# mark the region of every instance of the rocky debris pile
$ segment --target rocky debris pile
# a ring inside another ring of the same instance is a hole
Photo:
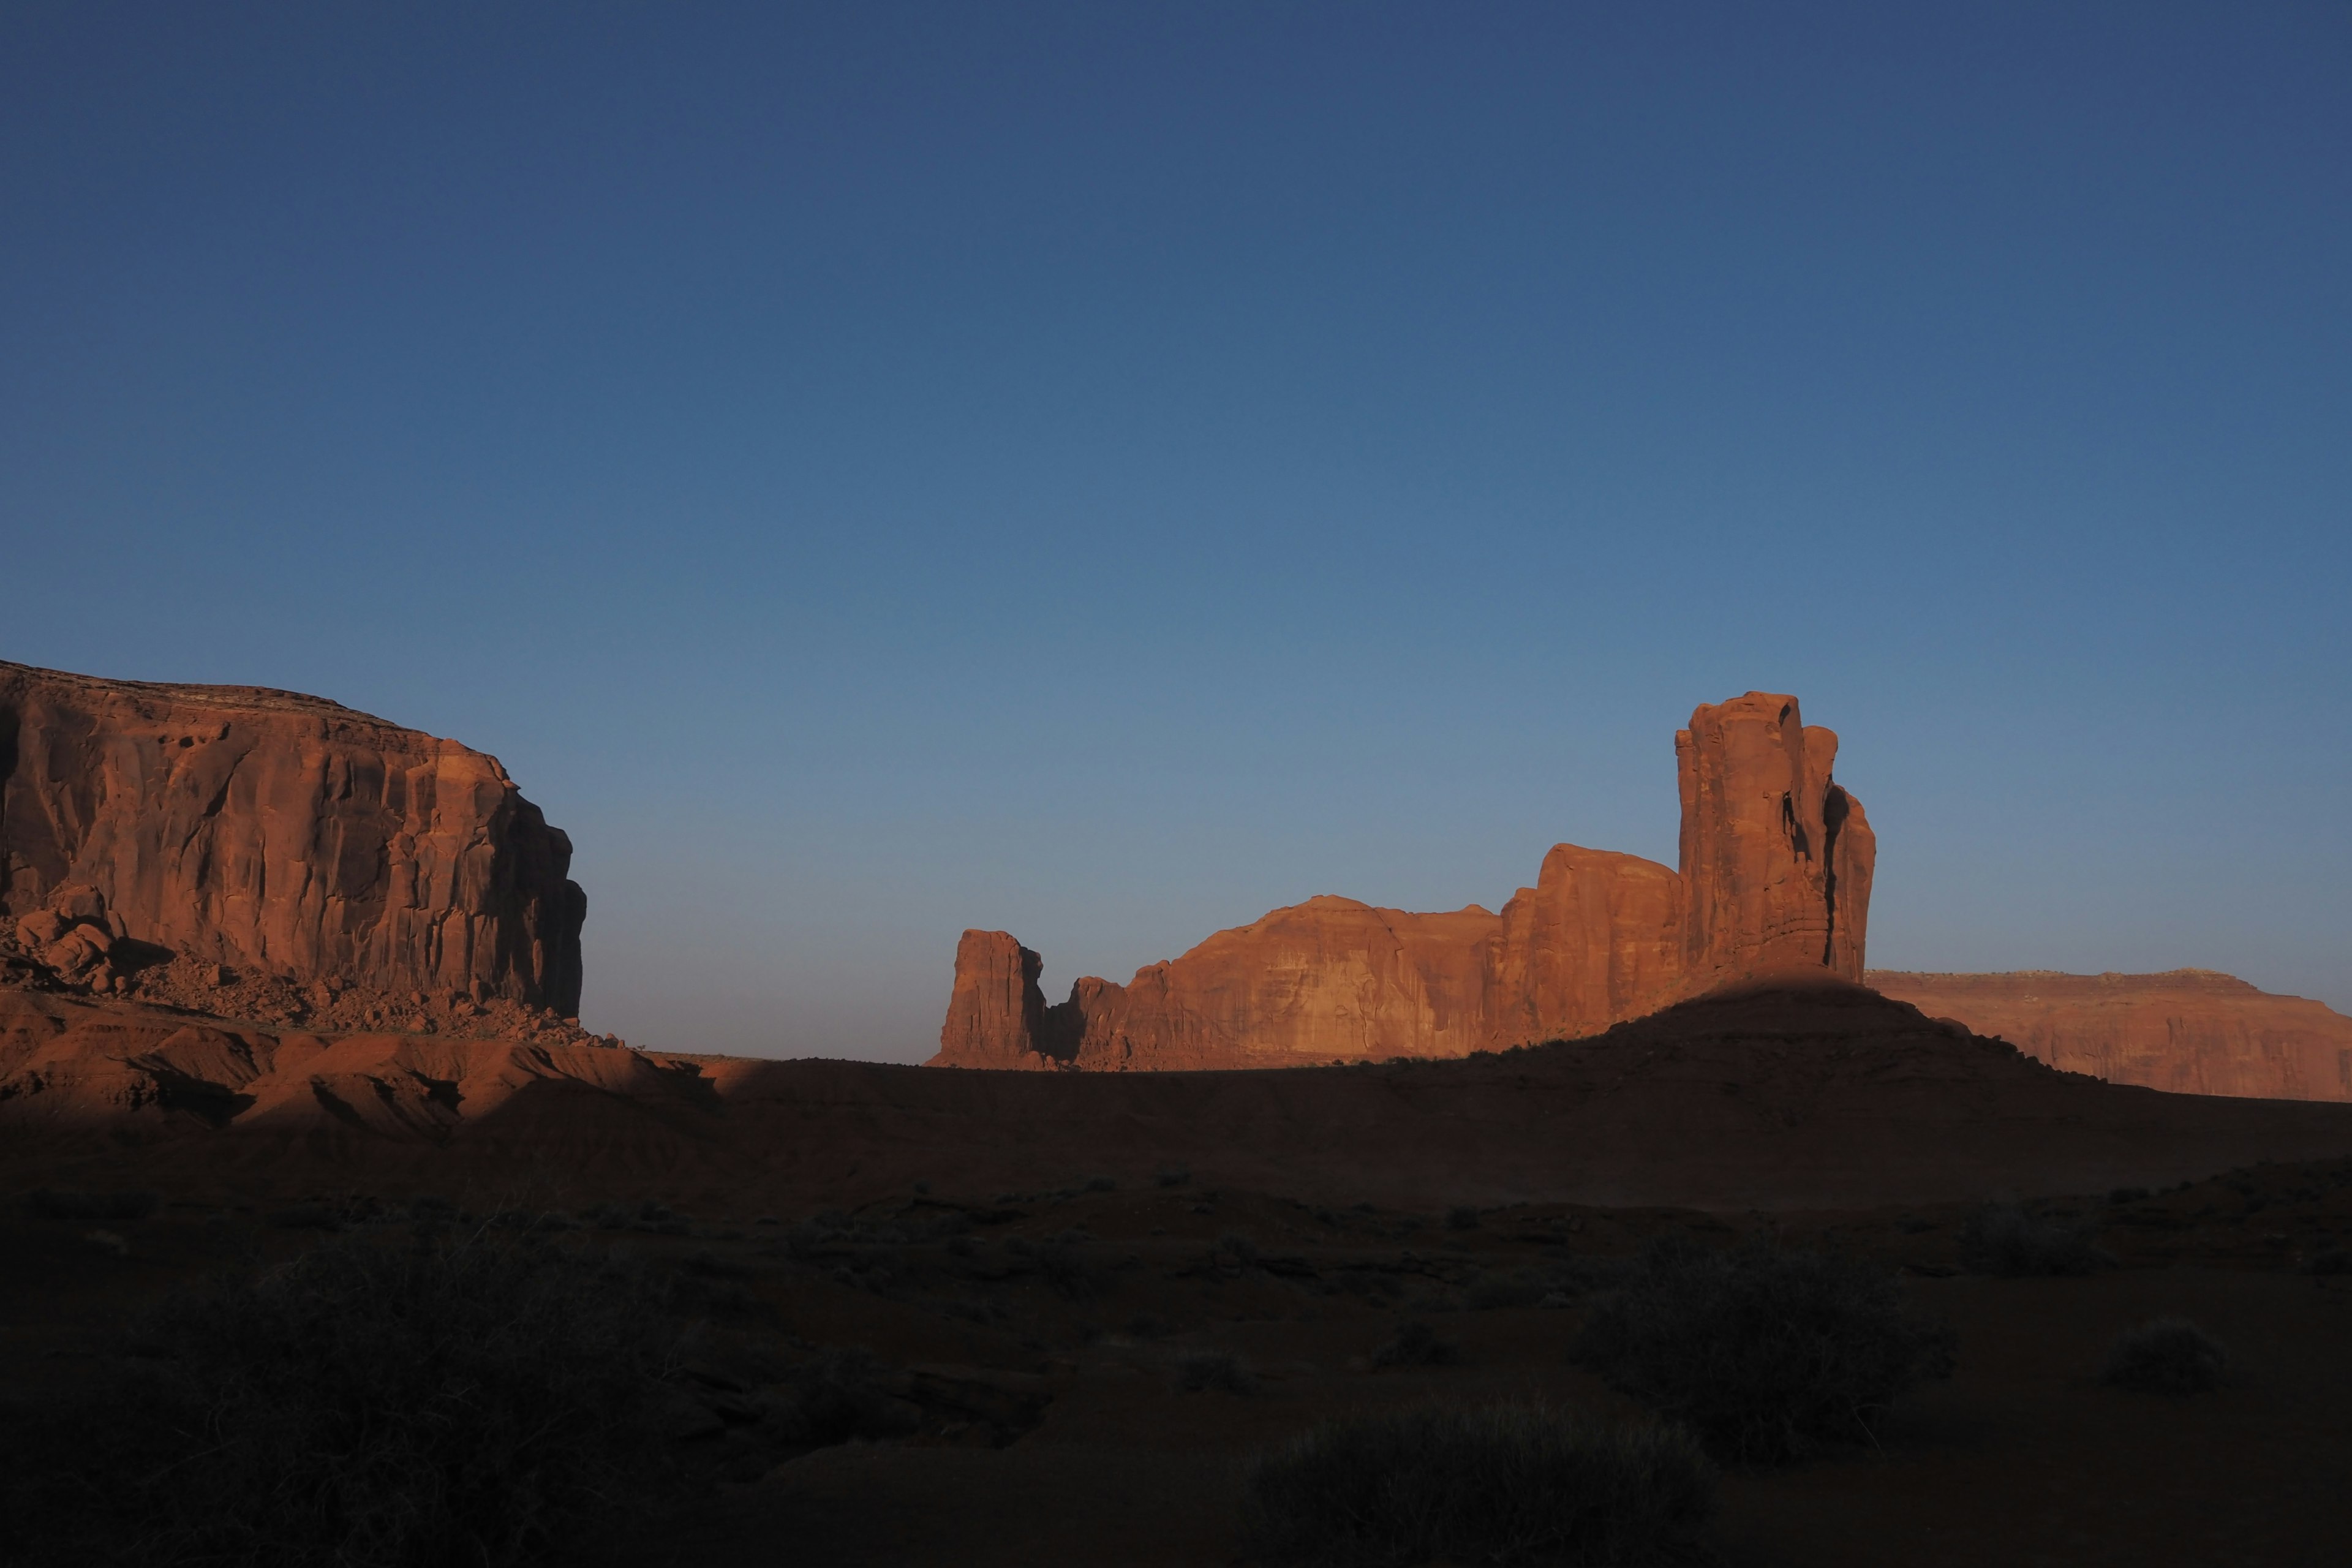
[[[395,992],[326,977],[304,981],[173,955],[130,939],[115,937],[102,920],[43,910],[0,928],[0,988],[57,993],[171,1008],[213,1018],[330,1035],[387,1032],[577,1046],[622,1046],[618,1037],[593,1034],[554,1009],[498,995],[439,990]]]
[[[117,953],[118,937],[93,911],[80,912],[69,896],[67,910],[39,909],[11,923],[0,923],[0,984],[45,989],[76,989],[100,994],[124,993],[130,988],[131,952]]]

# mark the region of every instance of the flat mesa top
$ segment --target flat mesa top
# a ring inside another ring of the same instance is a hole
[[[257,709],[323,713],[401,729],[408,728],[320,697],[277,689],[248,686],[159,682],[101,678],[0,660],[0,685],[8,684],[11,678],[70,688],[95,694],[108,693],[150,699],[162,699],[215,708]]]

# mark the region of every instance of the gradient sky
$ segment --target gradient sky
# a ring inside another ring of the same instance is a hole
[[[588,896],[586,1022],[666,1047],[918,1058],[933,1050],[961,928],[1005,927],[1045,953],[1048,992],[1178,953],[1216,929],[1326,890],[1409,908],[1498,907],[1560,839],[1675,859],[1673,732],[1694,707],[1754,688],[1799,693],[1879,832],[1873,963],[1948,970],[2221,968],[2352,1011],[2352,10],[2341,5],[110,5],[77,2],[0,11],[0,658],[105,675],[312,691],[495,752],[573,842]]]

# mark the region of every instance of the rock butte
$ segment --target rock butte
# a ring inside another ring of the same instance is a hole
[[[1272,913],[1118,985],[1090,976],[1054,1007],[1038,990],[1039,958],[1004,932],[965,932],[940,1063],[1021,1068],[1223,1068],[1452,1055],[1551,1038],[1580,1038],[1738,980],[1853,978],[2067,1070],[2179,1093],[2352,1101],[2352,1018],[2208,971],[2136,975],[1893,973],[1861,969],[1874,843],[1857,802],[1829,780],[1836,738],[1801,724],[1793,699],[1754,694],[1697,711],[1676,744],[1684,816],[1680,868],[1562,844],[1504,910],[1414,914],[1326,896]],[[475,1038],[541,1052],[608,1044],[577,1026],[584,895],[567,877],[571,847],[488,756],[313,697],[264,689],[108,680],[0,662],[0,990],[106,999],[176,1029],[220,1019],[278,1069],[264,1040],[330,1042],[343,1035],[430,1054],[418,1037]],[[478,1110],[498,1098],[453,1066],[404,1057],[387,1084],[464,1082],[425,1098],[369,1089],[387,1116],[441,1118],[453,1093]],[[0,1098],[26,1110],[114,1093],[65,1063],[10,1065]],[[118,1085],[125,1105],[173,1103],[200,1078],[157,1058]]]
[[[16,968],[93,992],[128,991],[142,970],[205,964],[221,985],[247,974],[321,985],[321,1004],[345,985],[446,1007],[498,1000],[577,1014],[585,894],[567,878],[572,846],[517,789],[495,758],[313,697],[265,689],[108,680],[0,662],[0,943],[24,954]]]
[[[2193,1094],[2352,1101],[2352,1020],[2315,1000],[2268,994],[2234,976],[2209,971],[2181,970],[2160,973],[2080,975],[2044,972],[1979,974],[1869,972],[1864,982],[1886,996],[1913,1004],[1929,1015],[1954,1019],[1978,1034],[2000,1037],[2049,1065],[2120,1083]]]
[[[1066,1002],[1047,1006],[1037,982],[1043,961],[1006,931],[965,931],[959,944],[954,985],[935,1066],[1100,1070],[1221,1068],[1439,1056],[1587,1035],[1722,986],[1777,978],[1861,980],[1875,843],[1860,803],[1832,780],[1837,736],[1803,723],[1795,697],[1752,691],[1727,703],[1700,706],[1675,742],[1682,817],[1679,871],[1629,855],[1559,844],[1545,857],[1535,888],[1519,889],[1497,915],[1475,904],[1447,913],[1412,913],[1324,895],[1214,935],[1178,959],[1143,968],[1124,986],[1093,976],[1077,980]]]

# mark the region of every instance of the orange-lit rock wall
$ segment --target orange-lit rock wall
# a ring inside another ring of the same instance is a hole
[[[1869,972],[1864,982],[1886,996],[1913,1004],[1930,1016],[1956,1019],[1978,1034],[2000,1037],[2052,1066],[2118,1082],[2179,1092],[2274,1099],[2352,1100],[2352,1019],[2315,1000],[2265,993],[2239,978],[2209,971],[2185,970],[2159,973],[2082,975],[2043,972],[1972,974]]]
[[[1831,780],[1837,737],[1803,724],[1793,697],[1752,693],[1697,710],[1675,741],[1685,818],[1680,871],[1632,856],[1559,844],[1545,857],[1535,888],[1519,889],[1497,914],[1475,904],[1447,913],[1412,913],[1323,895],[1214,935],[1177,959],[1147,966],[1124,985],[1086,976],[1061,1005],[1044,1006],[1033,955],[1007,932],[966,931],[937,1065],[1063,1067],[1101,1070],[1185,1069],[1465,1055],[1474,1050],[1591,1034],[1703,990],[1764,975],[1821,973],[1859,979],[1874,845],[1859,804]]]
[[[292,980],[330,979],[390,992],[458,992],[578,1011],[584,895],[567,877],[572,846],[517,789],[495,758],[313,698],[268,689],[113,681],[0,663],[0,909],[16,940],[47,945],[123,942]],[[60,951],[58,968],[79,974],[95,966]]]

